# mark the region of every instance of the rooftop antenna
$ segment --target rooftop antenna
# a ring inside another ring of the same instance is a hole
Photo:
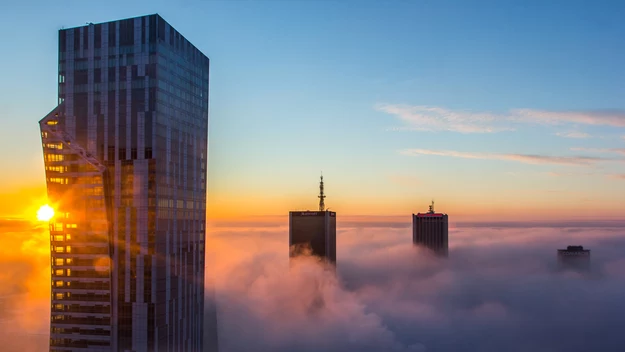
[[[432,214],[435,212],[434,209],[434,203],[433,199],[430,206],[429,204],[429,213]]]
[[[320,199],[319,204],[319,211],[325,211],[325,205],[324,200],[326,196],[324,194],[324,189],[323,176],[321,172],[320,182],[320,186],[319,187],[320,191],[320,195],[317,197]]]

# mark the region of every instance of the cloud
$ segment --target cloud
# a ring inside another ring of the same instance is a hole
[[[595,125],[602,125],[616,127],[625,127],[625,111],[616,110],[614,111],[550,111],[526,109],[517,109],[511,111],[510,117],[512,121],[527,123],[534,123],[552,125],[572,124]]]
[[[514,109],[504,113],[477,112],[469,110],[453,110],[442,107],[418,105],[414,106],[402,104],[377,104],[373,107],[378,111],[394,115],[404,123],[403,127],[391,128],[396,131],[450,131],[464,133],[491,133],[515,130],[515,124],[567,125],[599,125],[617,127],[625,127],[625,111],[618,110],[610,111],[552,111],[528,109]],[[558,136],[569,138],[587,138],[591,136],[586,133],[579,132],[559,132]]]
[[[498,116],[487,113],[475,113],[468,111],[454,111],[439,107],[378,104],[374,109],[396,116],[407,125],[393,130],[437,131],[451,131],[463,133],[489,133],[512,130],[512,128],[505,126],[499,126]]]
[[[590,176],[601,175],[600,173],[592,172],[549,172],[545,173],[549,176],[554,177],[575,176]]]
[[[299,258],[289,270],[287,241],[283,230],[269,232],[265,229],[233,236],[224,228],[209,238],[208,246],[217,250],[213,270],[217,278],[220,347],[225,351],[268,351],[460,351],[535,351],[594,350],[596,345],[606,352],[620,351],[625,339],[618,331],[622,318],[618,307],[625,290],[622,271],[625,255],[619,250],[625,243],[620,234],[625,228],[621,227],[557,227],[546,228],[537,223],[535,227],[458,227],[450,232],[450,259],[441,261],[422,250],[412,247],[410,229],[340,229],[337,238],[338,267],[337,276],[310,257]],[[556,270],[556,249],[579,243],[592,250],[592,269],[588,276]]]
[[[49,239],[46,227],[19,219],[0,219],[0,230],[2,234],[2,246],[0,246],[0,264],[3,269],[0,273],[0,345],[3,351],[40,351],[48,349],[50,298],[50,282]]]
[[[588,133],[577,131],[571,131],[569,132],[557,132],[556,135],[562,137],[566,138],[570,138],[581,139],[590,138],[590,136]]]
[[[422,149],[406,149],[398,151],[400,154],[408,156],[429,155],[450,157],[472,159],[493,160],[514,161],[527,164],[550,164],[561,165],[584,166],[591,165],[597,162],[604,161],[609,161],[613,159],[595,157],[577,156],[572,157],[522,154],[508,154],[486,153],[479,153],[452,151],[441,151]]]
[[[625,180],[625,174],[611,174],[613,175],[608,175],[608,177],[615,179],[621,180]]]
[[[595,153],[614,153],[618,154],[625,155],[625,148],[592,148],[576,147],[572,147],[574,148],[570,148],[570,150],[575,151],[583,151]]]
[[[206,241],[207,252],[206,267],[208,289],[217,288],[218,332],[220,351],[247,352],[376,351],[467,352],[596,350],[598,345],[603,352],[621,351],[625,338],[619,331],[622,315],[619,309],[625,290],[623,270],[625,264],[623,222],[533,223],[481,223],[459,224],[450,230],[450,258],[441,260],[420,249],[412,247],[410,227],[379,228],[341,227],[337,236],[338,265],[336,274],[310,256],[299,258],[289,265],[287,232],[284,219],[272,225],[255,228],[211,228]],[[0,341],[4,351],[40,351],[47,349],[49,322],[49,263],[47,230],[27,222],[1,222],[4,246],[0,247],[0,317]],[[556,270],[555,249],[578,243],[592,250],[592,270],[587,276]]]

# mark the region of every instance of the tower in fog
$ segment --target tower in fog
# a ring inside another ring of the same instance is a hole
[[[412,214],[413,234],[413,244],[427,248],[431,250],[436,254],[444,257],[448,256],[448,214],[436,213],[434,210],[434,202],[432,202],[427,213]]]
[[[336,264],[336,213],[325,209],[325,200],[323,176],[321,175],[319,201],[319,207],[318,211],[291,211],[289,214],[289,250],[290,257],[295,257],[307,251],[314,256],[319,257],[333,264]]]
[[[40,121],[48,197],[57,214],[50,222],[52,288],[50,351],[216,351],[216,331],[204,332],[204,282],[209,73],[209,59],[158,15],[146,16],[59,30],[58,106]]]

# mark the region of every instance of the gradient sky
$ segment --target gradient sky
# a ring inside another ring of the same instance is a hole
[[[160,14],[211,59],[210,136],[208,191],[209,218],[233,218],[251,215],[281,215],[292,209],[315,209],[319,172],[323,169],[328,197],[325,204],[343,215],[401,215],[424,210],[433,197],[438,209],[458,218],[505,219],[620,217],[625,216],[625,21],[625,3],[618,1],[411,1],[319,1],[26,1],[0,5],[0,24],[4,49],[0,59],[0,120],[3,126],[0,147],[4,173],[0,173],[0,216],[20,217],[40,204],[45,182],[37,121],[55,107],[58,29],[154,13]]]

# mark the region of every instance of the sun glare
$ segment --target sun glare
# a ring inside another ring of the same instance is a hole
[[[48,204],[41,206],[37,212],[37,219],[40,221],[49,221],[54,215],[54,211]]]

